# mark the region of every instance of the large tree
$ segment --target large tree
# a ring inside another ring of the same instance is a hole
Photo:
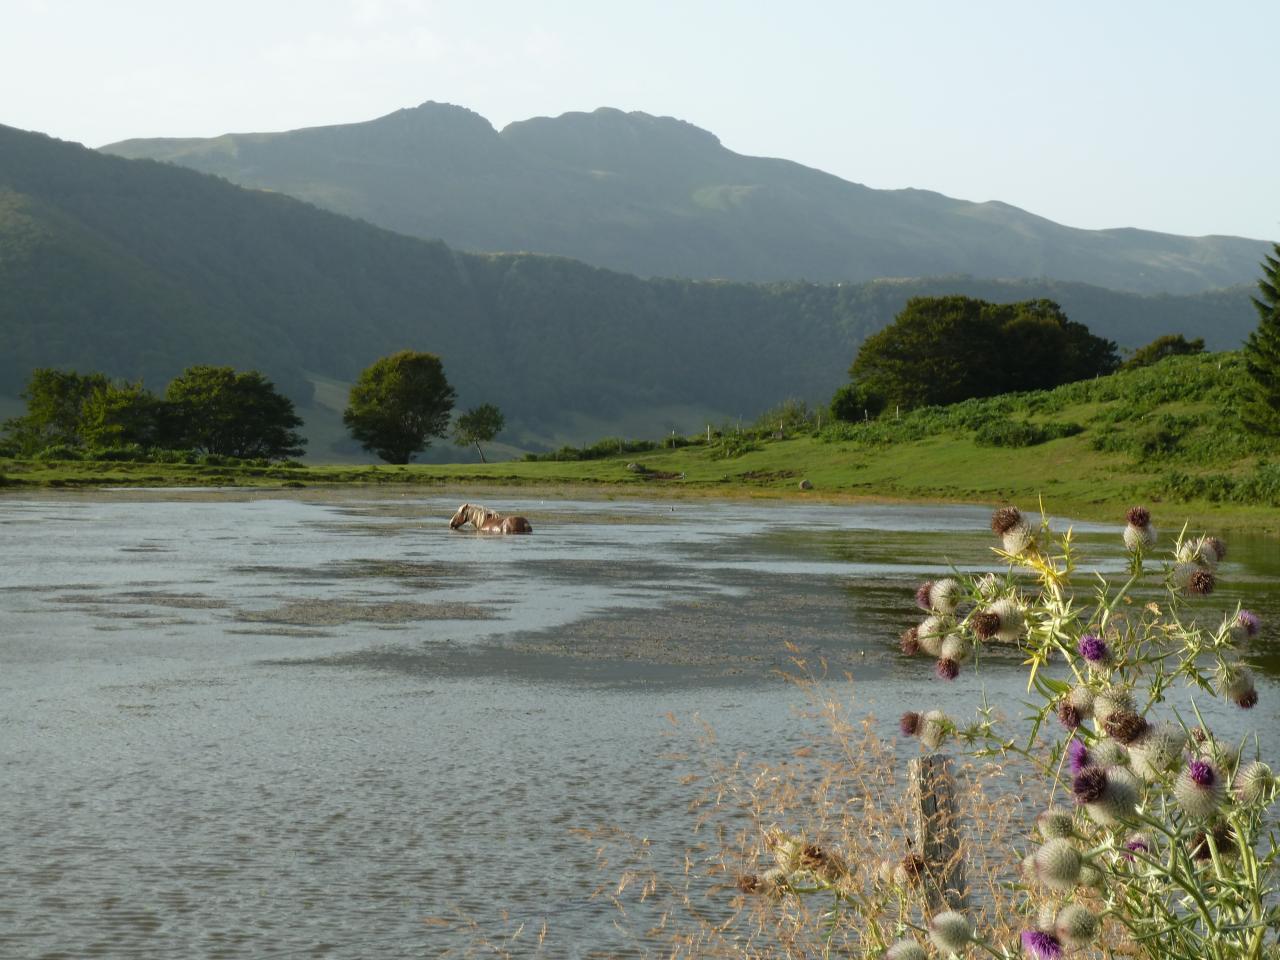
[[[243,458],[280,459],[300,455],[306,441],[294,430],[303,424],[295,412],[292,401],[277,392],[273,384],[257,371],[237,373],[230,367],[197,365],[188,368],[168,385],[165,398],[172,405],[175,418],[180,426],[177,444],[213,454]]]
[[[491,442],[503,428],[505,419],[499,408],[491,404],[483,404],[460,415],[454,424],[453,433],[454,442],[459,446],[469,446],[474,444],[482,462],[487,462],[481,447],[481,442]]]
[[[405,350],[381,358],[362,371],[350,392],[348,405],[342,418],[352,436],[365,448],[389,463],[406,464],[429,446],[431,437],[443,437],[447,430],[456,393],[446,380],[440,358],[434,354]]]
[[[110,385],[109,378],[100,373],[83,374],[49,368],[39,368],[33,371],[21,396],[26,402],[26,415],[5,421],[4,428],[10,440],[23,455],[31,455],[51,446],[79,446],[83,445],[82,428],[85,412],[95,394],[107,389]]]
[[[890,325],[865,340],[849,372],[864,396],[882,398],[886,405],[909,407],[945,404],[1012,391],[1040,389],[1112,371],[1116,365],[1115,343],[1092,335],[1084,325],[1069,320],[1055,302],[1042,299],[1009,304],[996,304],[964,296],[913,297]]]
[[[1258,280],[1259,296],[1250,298],[1259,316],[1259,326],[1249,335],[1243,351],[1250,382],[1246,400],[1242,408],[1242,420],[1251,431],[1272,436],[1280,436],[1280,243],[1273,244],[1273,255],[1266,255],[1261,266],[1264,275]]]

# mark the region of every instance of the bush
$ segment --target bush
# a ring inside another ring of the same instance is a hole
[[[1073,422],[1038,424],[1027,421],[1013,420],[1000,420],[987,423],[977,429],[974,440],[979,446],[998,447],[1025,447],[1038,445],[1051,440],[1078,434],[1084,429],[1081,425]]]
[[[143,462],[150,461],[152,458],[148,451],[138,444],[128,444],[91,450],[86,455],[86,459],[98,461]]]
[[[37,453],[33,459],[41,461],[80,461],[84,459],[81,449],[67,445],[60,444],[47,447]]]

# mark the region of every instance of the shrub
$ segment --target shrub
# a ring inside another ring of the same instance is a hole
[[[978,428],[975,435],[975,441],[979,446],[1002,447],[1027,447],[1041,444],[1051,440],[1078,434],[1084,429],[1081,425],[1071,422],[1040,424],[1016,420],[998,420],[989,422]]]
[[[79,448],[62,444],[47,447],[37,453],[33,459],[41,461],[79,461],[84,459],[82,452]]]
[[[127,444],[123,445],[96,449],[89,451],[86,455],[86,459],[98,461],[143,462],[151,460],[151,456],[143,447],[137,444]]]

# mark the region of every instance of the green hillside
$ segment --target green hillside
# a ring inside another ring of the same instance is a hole
[[[440,353],[462,407],[493,401],[508,415],[504,441],[527,449],[578,443],[609,433],[656,436],[754,415],[787,396],[823,403],[841,382],[862,338],[887,324],[911,295],[960,293],[1003,302],[1045,296],[1061,303],[1071,318],[1131,348],[1170,331],[1205,337],[1212,348],[1235,347],[1255,323],[1245,287],[1196,295],[1146,297],[1077,284],[1042,281],[997,282],[961,277],[839,285],[641,279],[550,256],[465,254],[326,212],[280,194],[249,190],[174,165],[120,159],[36,134],[0,128],[0,396],[15,397],[33,367],[54,366],[143,380],[157,390],[190,363],[208,363],[260,369],[301,405],[313,459],[355,456],[337,421],[345,386],[376,357],[407,347]]]
[[[513,123],[498,132],[481,116],[460,107],[430,102],[367,122],[272,133],[231,134],[211,139],[125,140],[102,149],[124,156],[172,161],[251,187],[278,191],[410,235],[441,239],[465,250],[552,253],[639,275],[720,278],[761,282],[797,279],[855,282],[890,276],[930,276],[959,273],[990,277],[1048,277],[1140,292],[1189,293],[1249,281],[1266,247],[1261,242],[1228,237],[1189,238],[1134,229],[1092,231],[1069,228],[1000,202],[972,203],[924,190],[877,190],[784,160],[744,156],[726,149],[713,134],[676,119],[605,109]]]

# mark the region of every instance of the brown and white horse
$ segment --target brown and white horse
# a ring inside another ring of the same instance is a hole
[[[479,532],[509,534],[525,534],[532,533],[532,526],[524,516],[504,516],[480,505],[464,503],[458,509],[450,521],[450,528],[456,530],[469,523]]]

